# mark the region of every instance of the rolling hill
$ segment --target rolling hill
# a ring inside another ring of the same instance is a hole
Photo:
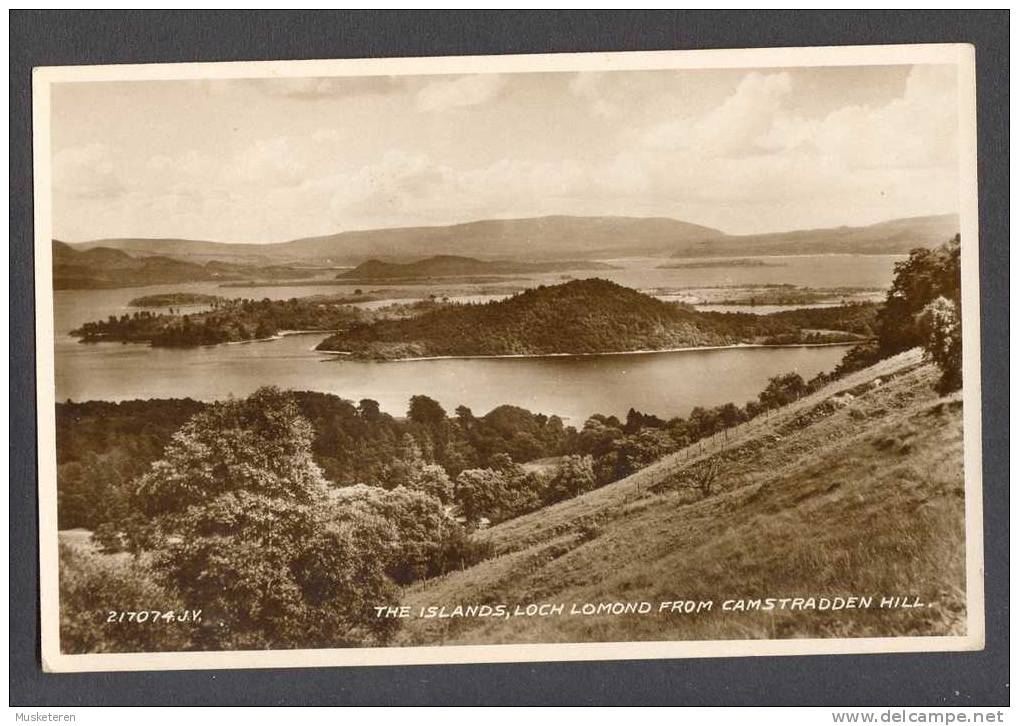
[[[221,281],[253,279],[301,279],[313,275],[311,271],[276,265],[250,266],[217,261],[211,261],[201,264],[163,255],[132,255],[122,250],[104,247],[77,248],[57,240],[53,240],[52,249],[54,289],[98,289],[209,281]]]
[[[867,320],[876,311],[873,306],[850,306],[820,310],[792,311],[800,317],[792,318],[788,312],[764,316],[744,314],[707,313],[661,300],[603,279],[591,278],[530,289],[509,298],[483,304],[447,305],[412,318],[379,320],[367,325],[356,325],[327,338],[318,346],[318,350],[341,352],[361,358],[390,359],[430,357],[584,354],[725,345],[766,341],[764,336],[791,336],[785,342],[805,342],[799,332],[811,328],[846,330],[850,324],[856,329],[843,340],[868,335]]]
[[[421,607],[479,604],[514,606],[535,603],[564,604],[567,615],[542,617],[406,619],[397,640],[398,645],[588,642],[926,635],[957,635],[965,633],[965,566],[962,449],[962,402],[959,393],[941,399],[931,388],[938,374],[915,349],[848,376],[772,413],[681,451],[613,484],[477,532],[495,555],[471,567],[407,587],[400,600],[416,614]],[[796,598],[872,597],[873,607],[841,610],[724,610],[723,602]],[[624,603],[649,602],[653,611],[646,615],[568,615],[572,603]],[[680,600],[713,601],[713,608],[696,613],[659,612],[660,603]],[[918,599],[920,608],[881,608],[876,605],[885,596]],[[707,495],[697,488],[710,476]]]
[[[54,289],[89,289],[211,280],[226,279],[222,273],[193,263],[163,256],[135,257],[121,250],[103,247],[96,247],[80,250],[54,239],[53,244],[53,277]]]
[[[958,214],[943,215],[897,219],[861,227],[844,227],[802,230],[758,235],[732,236],[706,242],[685,243],[677,247],[672,256],[679,257],[743,255],[857,254],[906,254],[915,247],[933,247],[949,240],[959,232]]]
[[[370,259],[405,262],[421,258],[421,254],[467,256],[486,260],[509,259],[528,262],[570,259],[599,259],[641,256],[735,256],[822,253],[886,254],[908,252],[912,247],[937,245],[959,232],[957,214],[892,220],[869,226],[805,230],[746,236],[730,235],[716,229],[669,218],[552,216],[533,218],[476,221],[453,225],[392,228],[353,231],[270,244],[246,244],[174,239],[106,239],[74,244],[79,251],[101,246],[138,255],[169,256],[201,264],[214,260],[244,264],[303,263],[356,265]]]
[[[392,280],[483,275],[498,275],[553,272],[572,270],[597,270],[614,269],[611,265],[593,261],[568,261],[539,263],[517,262],[506,260],[485,261],[467,257],[450,255],[439,255],[408,263],[392,263],[374,259],[366,261],[353,269],[336,275],[336,279],[366,280]]]

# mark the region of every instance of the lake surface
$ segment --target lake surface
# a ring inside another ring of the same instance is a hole
[[[263,385],[328,392],[353,400],[373,397],[389,414],[404,415],[411,395],[426,394],[438,400],[449,412],[462,403],[480,415],[506,402],[563,418],[576,425],[595,412],[624,415],[631,406],[663,416],[686,415],[693,406],[707,406],[731,401],[742,404],[763,389],[770,376],[796,370],[806,379],[835,366],[845,352],[845,347],[754,348],[595,356],[373,362],[345,360],[312,350],[325,336],[321,334],[301,334],[274,340],[177,350],[116,343],[70,344],[57,351],[57,401],[73,400],[189,397],[206,400],[245,395]]]
[[[624,415],[630,406],[662,416],[687,415],[692,408],[731,402],[741,404],[757,395],[770,377],[795,370],[807,379],[838,364],[846,347],[752,348],[596,356],[372,362],[347,360],[313,350],[326,334],[290,335],[277,340],[232,344],[180,350],[116,343],[82,344],[68,333],[85,322],[132,311],[127,302],[142,295],[180,291],[239,297],[284,299],[297,296],[352,293],[355,286],[311,285],[222,288],[210,282],[112,290],[59,291],[54,294],[56,400],[70,400],[190,397],[205,400],[246,395],[262,385],[327,392],[350,399],[373,398],[390,414],[404,415],[411,395],[424,394],[437,399],[449,412],[462,403],[480,415],[500,404],[512,404],[547,414],[557,414],[576,426],[593,413]],[[684,270],[657,270],[647,261],[615,261],[625,269],[576,275],[608,277],[633,287],[781,283],[814,286],[884,286],[890,282],[894,257],[820,256],[792,258],[787,266]]]

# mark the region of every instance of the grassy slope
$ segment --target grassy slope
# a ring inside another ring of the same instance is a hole
[[[962,633],[964,628],[964,541],[961,401],[957,395],[941,400],[930,388],[937,374],[913,350],[853,375],[731,434],[724,448],[721,440],[680,452],[620,482],[481,532],[501,554],[474,567],[408,588],[402,599],[411,606],[546,602],[661,601],[685,598],[716,599],[715,611],[696,615],[429,620],[406,620],[398,642],[405,644],[881,636]],[[841,612],[721,613],[718,606],[725,598],[810,596],[915,595],[933,606],[911,610],[861,610]],[[713,493],[704,499],[685,484],[714,462],[719,466]],[[859,394],[846,407],[836,407],[827,399],[846,390]],[[870,390],[867,384],[880,376],[884,385]]]

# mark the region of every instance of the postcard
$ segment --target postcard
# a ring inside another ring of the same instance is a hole
[[[966,45],[907,45],[427,58],[37,67],[33,87],[42,661],[51,672],[504,662],[975,650],[983,647],[976,108],[973,47]]]

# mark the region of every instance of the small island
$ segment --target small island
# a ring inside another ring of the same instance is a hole
[[[657,269],[691,269],[740,268],[781,267],[785,267],[786,263],[765,261],[760,259],[752,259],[742,258],[740,259],[715,259],[681,262],[659,265]]]
[[[408,263],[395,263],[372,259],[336,276],[336,280],[357,281],[390,281],[409,282],[425,280],[470,278],[480,280],[496,278],[500,276],[511,275],[562,272],[573,270],[608,270],[617,268],[606,263],[593,261],[517,262],[505,260],[487,261],[468,257],[449,255],[439,255]]]
[[[178,310],[162,313],[146,310],[86,323],[69,333],[84,343],[113,342],[146,344],[155,347],[171,347],[180,348],[269,339],[288,333],[342,331],[354,326],[385,320],[400,320],[425,314],[449,305],[433,299],[402,303],[397,302],[372,310],[363,309],[350,304],[351,296],[318,295],[282,300],[223,299],[217,297],[210,309],[187,313]],[[174,301],[185,300],[187,293],[169,293],[165,297]]]
[[[138,297],[129,301],[128,306],[138,308],[159,308],[183,306],[196,306],[215,305],[223,301],[222,297],[206,294],[181,292],[156,294]]]
[[[87,323],[70,333],[85,343],[104,342],[143,343],[158,347],[189,347],[272,338],[284,331],[334,331],[348,326],[362,318],[362,312],[352,306],[293,298],[288,300],[221,299],[212,310],[190,314],[162,314],[146,310]]]
[[[378,320],[353,325],[326,338],[317,348],[356,358],[387,360],[438,357],[474,357],[571,355],[668,350],[701,347],[836,343],[859,341],[870,337],[877,305],[864,303],[830,308],[795,310],[770,315],[700,312],[687,305],[666,302],[597,277],[530,289],[507,299],[480,304],[447,305],[411,318]]]

